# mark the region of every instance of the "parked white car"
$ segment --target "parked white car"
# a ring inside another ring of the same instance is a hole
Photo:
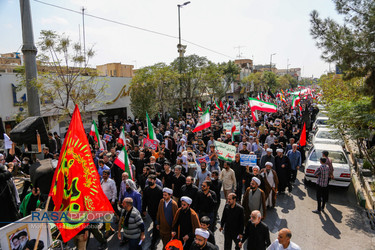
[[[327,117],[317,117],[314,123],[312,128],[312,132],[314,133],[316,132],[318,128],[322,127],[326,127],[328,126],[328,122],[329,118]]]
[[[320,159],[322,156],[322,151],[326,150],[330,153],[328,157],[332,160],[332,164],[334,169],[334,179],[329,181],[329,185],[335,186],[346,187],[350,186],[351,180],[351,168],[350,163],[341,145],[325,144],[315,144],[310,150],[308,156],[306,160],[305,169],[305,182],[311,182],[316,183],[317,177],[314,176],[315,171],[320,165]]]
[[[334,128],[324,127],[319,127],[312,139],[312,144],[331,144],[344,146],[344,142],[343,141],[339,136]]]

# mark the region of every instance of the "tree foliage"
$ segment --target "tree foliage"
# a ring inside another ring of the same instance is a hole
[[[178,73],[164,63],[159,63],[152,66],[146,67],[139,69],[133,78],[130,85],[131,106],[132,112],[135,116],[145,120],[146,110],[152,118],[157,112],[163,112],[169,108],[173,108],[174,101],[172,102],[177,96],[176,90],[178,85]]]
[[[375,107],[375,15],[375,1],[371,0],[334,0],[337,12],[344,16],[344,24],[340,24],[330,18],[320,19],[318,12],[314,10],[311,14],[311,34],[316,41],[317,46],[323,50],[322,58],[328,62],[335,62],[338,67],[344,72],[345,79],[352,79],[356,77],[365,77],[365,82],[368,89],[367,93],[372,96],[372,102]]]
[[[82,49],[79,43],[73,43],[70,38],[50,30],[42,30],[40,36],[38,46],[41,53],[39,57],[39,77],[36,85],[40,95],[41,102],[45,111],[51,111],[60,115],[71,115],[77,103],[83,113],[100,102],[103,98],[107,84],[103,82],[99,83],[96,78],[97,77],[96,70],[92,70],[88,66],[89,61],[94,55],[92,48],[83,53]]]

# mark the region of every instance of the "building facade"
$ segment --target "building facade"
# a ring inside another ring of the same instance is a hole
[[[96,66],[97,71],[99,76],[119,77],[133,77],[134,75],[134,70],[133,72],[134,66],[132,65],[126,65],[119,63],[107,63],[109,64],[100,65]]]

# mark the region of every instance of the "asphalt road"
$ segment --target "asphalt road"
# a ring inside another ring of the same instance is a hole
[[[347,189],[332,187],[330,188],[329,201],[326,207],[326,212],[318,215],[311,212],[316,209],[316,194],[314,185],[310,185],[306,186],[302,181],[304,175],[302,169],[300,171],[292,193],[279,196],[277,199],[276,208],[268,210],[265,222],[269,227],[271,234],[271,242],[276,239],[278,230],[285,227],[289,228],[293,232],[292,241],[299,245],[303,249],[323,249],[327,250],[348,249],[356,249],[360,250],[375,249],[375,231],[370,228],[364,209],[358,206],[352,185]],[[108,239],[108,249],[128,249],[127,246],[120,247],[116,234]],[[145,222],[148,229],[146,236],[146,240],[143,244],[143,249],[149,249],[150,241],[150,233],[152,229],[149,217]],[[216,230],[215,237],[219,249],[223,249],[224,239],[223,234]],[[97,249],[98,244],[95,239],[91,239],[89,245],[88,249]],[[222,200],[219,214],[221,215],[225,202]],[[158,246],[158,249],[162,249],[161,241]]]

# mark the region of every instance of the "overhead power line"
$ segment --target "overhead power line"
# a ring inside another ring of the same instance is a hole
[[[151,33],[169,38],[178,39],[178,37],[160,32],[140,27],[128,24],[121,22],[98,16],[86,13],[83,15],[93,18],[108,22],[114,23],[120,25],[135,29],[141,30],[142,31]],[[206,47],[190,41],[183,39],[182,40],[182,41],[214,53],[227,57],[231,59],[235,59],[232,57],[222,53]],[[44,2],[39,0],[33,0],[36,2],[46,5],[64,10],[75,13],[76,14],[82,15],[82,12],[67,8],[49,3]]]

